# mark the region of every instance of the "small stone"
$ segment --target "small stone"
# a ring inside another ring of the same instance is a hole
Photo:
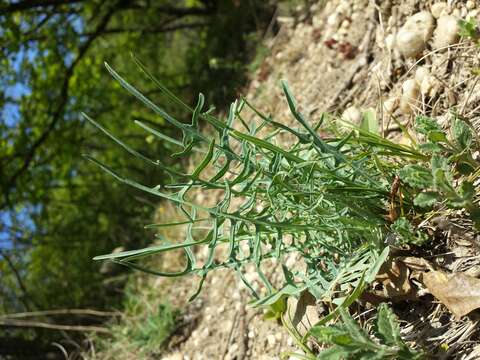
[[[182,354],[178,352],[177,352],[170,354],[167,355],[162,359],[167,360],[184,360],[184,358]]]
[[[402,85],[402,95],[400,103],[400,110],[405,114],[410,114],[414,111],[412,110],[417,107],[417,104],[420,93],[420,89],[419,85],[415,79],[410,79],[405,81]]]
[[[343,20],[341,24],[341,28],[343,28],[348,29],[350,25],[350,21],[348,19],[344,19],[346,20]]]
[[[232,344],[229,348],[228,353],[233,355],[237,352],[239,347],[237,343]]]
[[[394,112],[398,105],[398,99],[397,97],[393,97],[384,101],[383,106],[383,110],[386,116],[390,115]]]
[[[442,14],[444,11],[448,9],[448,6],[446,2],[440,2],[433,4],[431,7],[431,12],[434,18],[438,19]]]
[[[420,66],[416,69],[415,74],[415,79],[419,85],[420,84],[421,84],[425,77],[429,75],[429,70],[422,66]]]
[[[472,10],[475,9],[476,5],[474,1],[470,0],[469,0],[465,3],[467,4],[465,5],[468,10]]]
[[[428,74],[422,81],[420,85],[420,91],[423,96],[429,96],[431,97],[436,95],[438,89],[440,84],[438,80],[433,76],[429,74]]]
[[[275,335],[271,334],[270,334],[266,336],[267,340],[267,343],[269,347],[273,348],[275,346],[276,340]]]
[[[342,115],[342,119],[346,121],[354,124],[358,124],[361,122],[362,116],[361,112],[357,107],[353,106],[351,106],[344,111]]]
[[[405,23],[400,29],[396,37],[396,47],[404,57],[415,57],[425,49],[427,41],[429,40],[432,35],[435,21],[432,15],[426,11],[422,11],[409,17]]]
[[[444,48],[457,42],[459,38],[459,33],[460,29],[458,24],[458,20],[454,16],[448,15],[442,15],[438,20],[437,26],[435,30],[434,35],[433,47],[436,49]]]
[[[385,41],[386,48],[390,51],[392,51],[395,45],[396,37],[396,35],[394,34],[390,34],[386,36]]]
[[[479,10],[478,9],[474,9],[474,10],[469,11],[466,17],[467,19],[470,18],[477,18],[478,14],[479,14]]]
[[[327,20],[327,24],[333,26],[337,24],[338,20],[338,15],[335,13],[334,13],[328,17]]]

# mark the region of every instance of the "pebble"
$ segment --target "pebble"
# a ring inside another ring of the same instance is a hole
[[[479,10],[478,9],[474,9],[474,10],[469,11],[466,17],[467,19],[470,18],[477,18],[478,14],[479,14]]]
[[[400,29],[396,37],[396,47],[403,56],[407,57],[415,57],[425,49],[427,41],[429,40],[432,35],[435,21],[432,15],[426,11],[422,11],[409,17],[405,23]]]
[[[423,80],[420,84],[420,91],[423,96],[429,96],[431,97],[436,95],[438,89],[440,84],[438,80],[433,76],[429,74],[423,79]]]
[[[392,51],[395,45],[396,37],[396,35],[394,34],[390,34],[386,36],[385,41],[386,49],[387,47],[388,51]]]
[[[453,44],[457,42],[459,38],[459,33],[460,29],[458,24],[458,20],[454,16],[448,15],[442,15],[438,20],[437,26],[434,33],[434,38],[433,45],[434,49],[439,49]]]
[[[465,5],[468,10],[472,10],[475,9],[476,5],[474,1],[470,0],[469,0],[465,3],[467,4]]]
[[[419,85],[420,84],[421,84],[424,79],[429,75],[429,70],[422,66],[420,66],[416,69],[415,74],[415,79]]]
[[[405,81],[402,85],[402,97],[400,103],[400,107],[401,111],[405,114],[411,114],[416,106],[415,106],[418,100],[420,93],[420,89],[419,85],[415,79],[410,79]]]
[[[431,12],[434,18],[438,19],[443,13],[447,11],[448,7],[447,3],[445,2],[440,2],[433,4],[431,7]]]
[[[362,118],[362,114],[360,110],[356,107],[355,106],[351,106],[344,111],[342,115],[342,119],[348,122],[355,123],[353,124],[358,124],[360,123]]]
[[[267,338],[266,336],[268,346],[272,348],[274,347],[276,342],[276,338],[275,335],[271,334],[269,334],[268,336],[267,334]]]
[[[394,112],[398,105],[398,98],[394,97],[392,97],[384,101],[383,105],[383,109],[386,116],[390,115]]]
[[[167,355],[162,359],[167,360],[182,360],[184,359],[182,354],[178,352]]]

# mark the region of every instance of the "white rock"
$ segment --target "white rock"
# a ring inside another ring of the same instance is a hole
[[[267,342],[269,347],[273,348],[275,346],[276,340],[275,335],[271,334],[270,334],[268,335],[267,336]]]
[[[342,115],[342,119],[349,122],[356,124],[359,124],[362,118],[362,116],[361,112],[357,107],[353,106],[351,106],[344,111]]]
[[[431,12],[434,18],[438,19],[442,14],[444,12],[448,9],[448,6],[446,2],[440,2],[433,4],[431,7]]]
[[[390,51],[392,51],[395,45],[396,38],[396,34],[390,34],[386,36],[385,40],[385,44],[386,48]]]
[[[410,79],[405,81],[402,85],[402,96],[400,102],[400,108],[403,113],[407,114],[411,114],[418,105],[417,105],[420,93],[420,89],[419,85],[415,79]]]
[[[477,18],[479,11],[478,9],[474,9],[474,10],[469,11],[466,17],[467,19],[470,18]]]
[[[415,74],[415,79],[419,85],[420,84],[421,84],[425,77],[429,75],[429,70],[422,66],[420,66],[416,69]]]
[[[448,15],[443,15],[438,19],[437,26],[434,33],[434,37],[433,46],[436,50],[453,44],[457,42],[459,38],[459,29],[458,20],[454,16]]]
[[[420,85],[420,91],[423,96],[435,96],[440,86],[440,84],[438,80],[433,76],[429,74],[423,79],[423,80]]]
[[[335,13],[331,14],[327,19],[327,24],[333,26],[335,26],[338,22],[338,15]]]
[[[178,352],[174,352],[176,353],[169,354],[162,358],[165,360],[184,360],[184,358],[182,354]]]
[[[476,6],[475,1],[469,0],[466,3],[466,7],[468,10],[472,10],[475,9]]]
[[[432,35],[435,21],[432,15],[426,11],[421,11],[408,18],[404,25],[400,29],[396,37],[396,47],[404,57],[415,57],[425,49],[427,41],[429,40]]]
[[[350,20],[346,19],[344,20],[343,20],[340,26],[342,27],[340,28],[344,28],[348,29],[350,26]]]
[[[398,106],[398,98],[396,97],[391,97],[383,102],[383,110],[385,115],[391,115],[395,110]]]

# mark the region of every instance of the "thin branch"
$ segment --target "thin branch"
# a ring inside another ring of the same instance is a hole
[[[121,33],[134,33],[138,32],[144,34],[154,34],[172,32],[179,30],[187,30],[196,29],[202,27],[208,26],[208,23],[202,22],[197,23],[183,24],[153,28],[116,28],[106,29],[101,35],[115,35]],[[79,34],[79,36],[90,36],[92,33],[82,33],[84,34]]]
[[[3,315],[0,316],[0,320],[8,320],[13,319],[33,317],[40,316],[63,315],[83,315],[103,317],[108,317],[119,316],[122,314],[119,312],[109,312],[90,309],[60,309],[56,310],[34,311],[31,312],[15,313]]]
[[[38,8],[52,6],[67,5],[71,5],[85,1],[83,0],[39,0],[37,1],[27,0],[22,1],[6,5],[0,5],[0,14],[8,14],[21,11],[26,11]]]
[[[64,325],[48,323],[35,321],[23,320],[0,320],[0,327],[17,327],[40,328],[54,330],[68,331],[93,332],[98,332],[107,333],[111,332],[106,328],[104,327],[94,326],[70,325]]]
[[[123,10],[139,10],[166,14],[178,17],[179,16],[188,16],[193,15],[200,16],[211,15],[215,12],[215,8],[197,7],[185,7],[185,8],[170,6],[143,6],[138,4],[132,3],[127,3],[119,7]]]
[[[4,251],[0,252],[2,256],[6,261],[10,269],[14,275],[16,279],[17,283],[23,294],[24,295],[20,297],[21,301],[25,307],[29,312],[30,307],[27,301],[31,301],[34,305],[36,305],[31,299],[21,277],[19,272],[10,258]]]

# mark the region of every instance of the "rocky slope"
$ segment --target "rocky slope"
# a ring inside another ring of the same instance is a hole
[[[316,3],[303,10],[299,19],[279,18],[281,28],[277,35],[266,42],[271,52],[252,77],[251,83],[244,92],[251,101],[266,113],[273,114],[277,121],[291,125],[293,121],[279,86],[279,79],[286,79],[295,95],[304,115],[314,123],[326,111],[340,115],[347,120],[357,122],[363,110],[369,108],[376,110],[383,133],[404,143],[410,141],[399,135],[399,125],[410,126],[415,115],[423,114],[437,118],[442,123],[447,124],[453,111],[479,128],[480,90],[478,83],[479,50],[472,39],[460,39],[458,19],[478,18],[480,4],[474,1],[452,1],[445,2],[408,0],[402,1],[332,0],[324,3]],[[282,353],[298,349],[288,332],[276,322],[264,320],[262,312],[248,307],[249,294],[234,274],[225,270],[208,277],[200,298],[188,307],[181,329],[170,339],[169,352],[163,359],[278,359]],[[431,308],[420,310],[412,317],[405,319],[404,333],[413,339],[420,334],[425,337],[431,336],[421,322],[443,328],[440,338],[448,348],[446,358],[471,359],[480,358],[479,338],[475,318],[443,321],[438,320],[443,311],[439,304],[433,313]],[[315,305],[304,298],[300,304],[292,304],[292,315],[296,315],[299,330],[318,320]],[[196,279],[178,280],[171,289],[172,301],[182,306],[195,287]],[[470,259],[465,268],[471,269],[478,265],[478,253],[471,245],[455,246],[449,250],[463,253],[458,257]],[[258,280],[253,270],[246,275],[254,283]],[[277,267],[273,263],[269,276],[275,277]],[[150,280],[152,286],[160,286],[162,279]],[[200,193],[197,200],[203,202],[208,201]]]

